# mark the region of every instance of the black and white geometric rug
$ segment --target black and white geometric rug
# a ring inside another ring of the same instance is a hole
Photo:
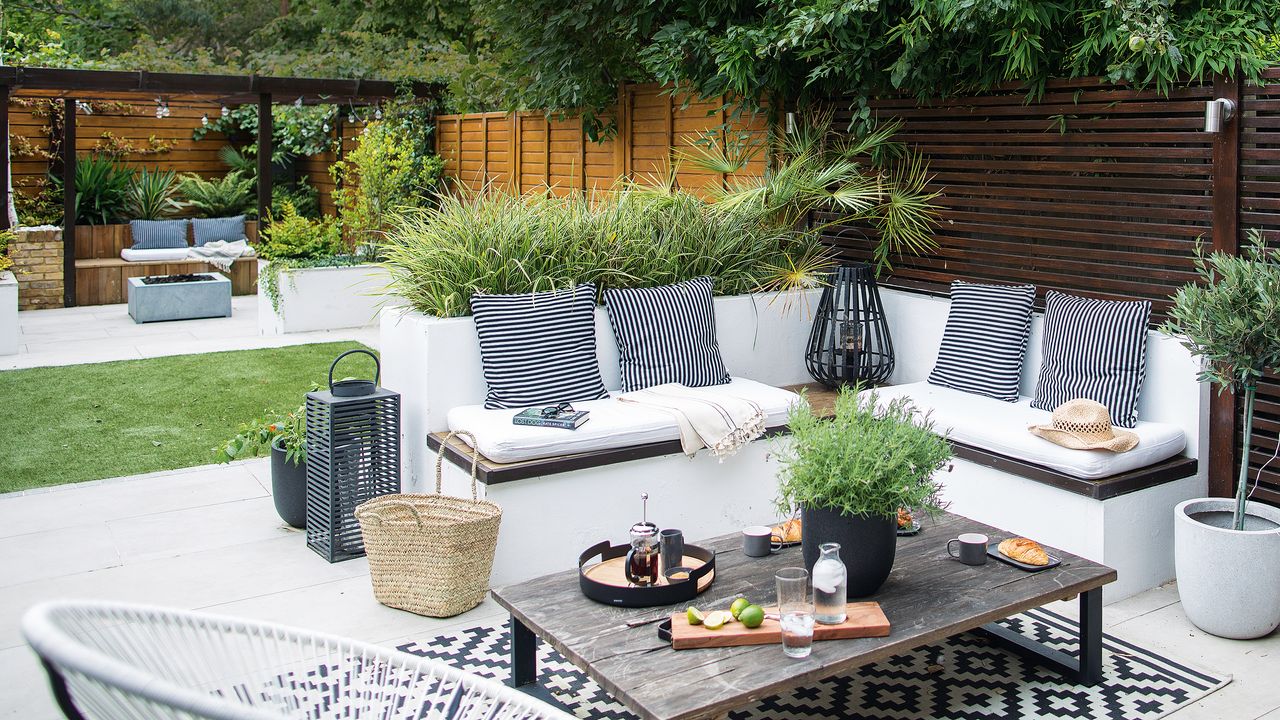
[[[848,676],[836,677],[781,695],[771,697],[729,715],[734,720],[924,720],[1022,720],[1028,718],[1059,718],[1113,720],[1155,720],[1226,685],[1231,678],[1196,670],[1108,635],[1104,637],[1104,683],[1093,687],[1075,686],[1054,673],[988,642],[984,636],[965,633],[861,669]],[[507,624],[480,626],[399,647],[404,651],[441,660],[483,676],[504,680],[509,677]],[[539,680],[581,719],[630,720],[636,717],[546,644],[539,643]],[[1001,622],[1017,631],[1070,654],[1075,653],[1074,622],[1051,611],[1036,609]]]

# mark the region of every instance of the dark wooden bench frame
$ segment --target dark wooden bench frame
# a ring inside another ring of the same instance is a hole
[[[1198,461],[1194,458],[1179,456],[1139,469],[1096,480],[1082,479],[1045,467],[962,443],[951,441],[955,457],[1097,500],[1105,500],[1195,475],[1198,471]],[[477,465],[477,476],[480,482],[491,485],[679,453],[683,450],[678,439],[612,449],[524,461],[507,464],[493,462],[481,456]],[[472,460],[469,446],[455,437],[445,450],[445,457],[455,465],[469,472]],[[427,443],[431,451],[438,452],[446,433],[428,434]],[[804,389],[813,397],[819,393],[830,394],[829,390],[811,385],[787,387],[794,391]],[[766,437],[789,432],[783,425],[766,431]]]

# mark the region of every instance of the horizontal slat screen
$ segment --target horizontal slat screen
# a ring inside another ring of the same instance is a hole
[[[1240,210],[1241,242],[1246,242],[1249,230],[1261,230],[1271,248],[1280,248],[1280,67],[1265,71],[1262,83],[1246,85],[1243,91],[1240,164],[1241,186]],[[1259,387],[1250,461],[1250,480],[1259,482],[1252,498],[1280,505],[1280,458],[1272,459],[1277,449],[1277,439],[1280,434],[1280,378],[1271,374]],[[1235,444],[1235,456],[1238,461],[1242,440],[1242,423],[1238,422]],[[1258,474],[1265,467],[1259,479]]]
[[[1204,101],[1212,96],[1212,86],[1182,87],[1165,99],[1151,91],[1134,91],[1087,79],[1055,83],[1034,103],[1019,89],[919,104],[915,99],[889,99],[872,102],[879,119],[903,121],[899,138],[928,159],[941,219],[936,235],[940,249],[927,257],[897,257],[887,284],[943,291],[952,279],[1034,283],[1041,292],[1052,289],[1106,298],[1152,300],[1160,313],[1177,287],[1194,279],[1192,253],[1198,238],[1209,239],[1212,215],[1212,136],[1203,132]],[[828,240],[850,259],[869,259],[872,239],[868,230],[836,226],[827,233]],[[849,119],[836,114],[836,127],[845,128]]]

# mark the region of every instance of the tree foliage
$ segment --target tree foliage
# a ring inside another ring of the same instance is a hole
[[[934,96],[990,87],[1008,81],[1025,83],[1033,92],[1052,76],[1096,75],[1167,89],[1181,80],[1226,70],[1238,62],[1248,75],[1277,59],[1270,41],[1280,18],[1280,5],[1272,0],[857,0],[790,0],[764,3],[739,0],[711,3],[688,0],[597,0],[568,4],[555,0],[496,0],[477,5],[497,34],[495,45],[503,50],[506,70],[520,79],[520,100],[529,107],[584,108],[591,119],[610,105],[620,79],[688,84],[704,97],[732,95],[752,104],[762,101],[805,103],[809,99],[897,92]]]

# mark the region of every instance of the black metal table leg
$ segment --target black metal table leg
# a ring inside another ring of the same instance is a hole
[[[569,711],[568,707],[554,696],[548,689],[538,683],[537,650],[539,640],[535,633],[512,614],[511,619],[510,641],[511,673],[510,685],[524,693],[561,709]]]
[[[510,684],[514,687],[522,689],[527,686],[536,685],[537,681],[537,636],[512,614],[510,619],[511,625],[511,677]]]
[[[1093,685],[1101,682],[1103,665],[1102,656],[1102,594],[1101,587],[1081,593],[1079,597],[1079,622],[1078,627],[1079,655],[1075,657],[1044,645],[1004,626],[994,623],[990,623],[979,628],[999,644],[1040,664],[1047,666],[1084,685]]]

